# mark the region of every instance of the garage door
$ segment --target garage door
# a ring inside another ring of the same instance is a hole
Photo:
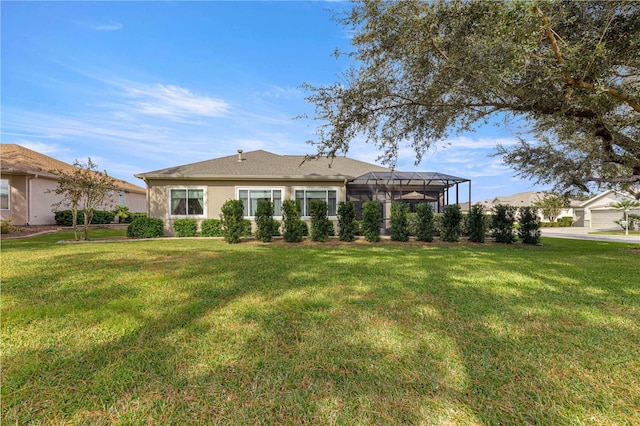
[[[610,209],[612,210],[591,210],[591,227],[598,229],[622,229],[614,222],[623,218],[624,212],[621,210]]]

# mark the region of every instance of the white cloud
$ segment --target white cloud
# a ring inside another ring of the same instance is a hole
[[[107,18],[106,23],[103,23],[91,25],[91,28],[97,31],[115,31],[119,30],[123,28],[123,24],[118,22],[114,22],[111,18]]]
[[[118,83],[124,91],[124,97],[132,100],[129,104],[130,112],[155,116],[159,116],[176,121],[188,120],[194,116],[205,117],[223,117],[230,111],[230,104],[222,100],[192,93],[189,89],[174,85],[155,84],[149,85],[131,82]]]

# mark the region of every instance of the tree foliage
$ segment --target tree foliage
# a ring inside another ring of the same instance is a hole
[[[68,206],[72,213],[74,234],[75,240],[79,239],[77,223],[79,209],[84,211],[83,220],[83,231],[82,238],[87,241],[89,225],[92,221],[95,210],[100,206],[109,206],[113,203],[112,194],[116,187],[116,180],[108,175],[106,171],[98,172],[98,165],[92,162],[90,157],[86,163],[76,160],[72,163],[74,167],[72,171],[57,169],[50,172],[58,176],[58,187],[51,192],[62,196],[62,200],[52,206],[56,208],[63,206]]]
[[[517,146],[498,147],[497,153],[523,177],[534,179],[543,184],[554,183],[558,191],[586,191],[593,186],[609,186],[633,191],[640,180],[640,7],[637,1],[525,1],[503,2],[454,0],[404,1],[360,1],[338,19],[353,35],[352,67],[344,73],[343,81],[327,86],[305,85],[308,101],[315,105],[315,119],[320,121],[316,141],[319,156],[347,153],[351,139],[361,135],[380,149],[382,162],[393,166],[400,148],[407,145],[413,148],[418,164],[428,148],[452,134],[471,131],[494,117],[528,123]],[[640,199],[640,190],[633,193]]]

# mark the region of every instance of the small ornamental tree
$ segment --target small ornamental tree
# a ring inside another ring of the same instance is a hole
[[[393,202],[391,205],[391,227],[390,232],[391,236],[391,240],[398,241],[409,241],[409,205],[402,202]]]
[[[480,204],[476,204],[472,206],[471,210],[468,215],[467,228],[468,237],[471,242],[484,243],[485,239],[485,234],[486,230],[485,221],[484,206]]]
[[[302,241],[303,234],[303,230],[300,224],[301,221],[300,216],[300,209],[297,201],[293,200],[284,200],[282,203],[282,211],[283,215],[282,226],[282,231],[283,239],[287,242],[298,242]]]
[[[434,237],[434,217],[433,208],[430,203],[419,203],[416,208],[417,220],[416,239],[419,241],[432,242]]]
[[[345,202],[340,202],[338,206],[338,210],[339,238],[340,241],[354,241],[356,232],[355,213],[355,207],[352,201],[347,201]]]
[[[544,215],[548,217],[550,222],[555,222],[557,218],[560,214],[563,208],[567,207],[567,202],[565,199],[554,193],[544,194],[544,196],[533,203],[533,206],[541,211]]]
[[[312,241],[319,241],[323,242],[327,241],[332,229],[332,223],[327,217],[327,201],[314,199],[309,201],[309,211],[311,219],[311,223],[310,236]]]
[[[458,242],[462,231],[462,213],[459,205],[455,204],[451,205],[447,205],[444,210],[444,213],[442,217],[442,231],[441,240],[448,242]]]
[[[363,209],[362,213],[363,217],[363,221],[362,226],[365,239],[370,242],[378,242],[380,239],[380,203],[376,201],[368,201],[363,204]]]
[[[223,234],[225,241],[231,244],[240,242],[240,239],[243,233],[243,204],[242,200],[228,200],[223,205],[221,210],[222,212],[220,216],[222,224]]]
[[[519,224],[518,235],[522,242],[526,244],[538,244],[540,241],[541,230],[540,232],[540,220],[535,207],[524,206],[520,208],[518,222]]]
[[[83,233],[83,239],[88,240],[88,230],[93,218],[94,212],[98,207],[112,204],[112,193],[116,186],[116,181],[105,172],[98,172],[98,165],[92,162],[90,157],[86,163],[75,160],[73,164],[74,168],[72,171],[58,169],[49,171],[58,176],[58,187],[50,192],[64,196],[62,200],[54,205],[54,209],[63,205],[68,206],[72,213],[75,240],[79,239],[77,227],[78,210],[84,210]]]
[[[275,233],[273,216],[274,212],[273,203],[269,200],[259,200],[257,204],[256,211],[256,238],[263,242],[268,242],[272,241],[272,238]]]
[[[516,211],[515,207],[502,204],[494,205],[494,214],[492,215],[491,228],[491,234],[496,242],[510,244],[515,242],[516,238],[513,231],[515,220],[515,215]]]

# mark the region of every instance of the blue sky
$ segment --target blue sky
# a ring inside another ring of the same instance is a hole
[[[1,65],[2,81],[1,104],[1,142],[20,144],[69,163],[89,157],[111,175],[144,186],[133,174],[234,154],[237,149],[262,149],[280,154],[311,154],[315,149],[305,142],[312,138],[317,122],[292,119],[298,115],[313,113],[313,106],[305,102],[301,83],[321,85],[340,81],[340,73],[349,67],[349,58],[332,56],[335,49],[350,50],[349,34],[332,19],[332,10],[348,7],[348,3],[330,2],[2,2]],[[473,201],[542,188],[520,179],[497,158],[489,156],[497,143],[512,144],[516,136],[506,127],[493,125],[441,142],[416,167],[411,149],[401,150],[397,170],[436,171],[472,179]],[[347,156],[374,163],[378,155],[374,146],[355,140]]]

